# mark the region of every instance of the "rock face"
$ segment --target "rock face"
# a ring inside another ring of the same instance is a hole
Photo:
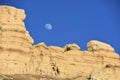
[[[10,74],[13,73],[23,73],[23,70],[24,66],[29,59],[27,56],[23,56],[26,55],[28,55],[31,51],[31,50],[33,47],[33,40],[29,35],[28,31],[26,31],[26,28],[25,28],[23,20],[25,19],[25,15],[24,10],[13,8],[15,7],[4,6],[0,6],[0,64],[1,62],[0,67],[1,65],[0,69],[0,73]]]
[[[81,51],[79,46],[76,44],[69,44],[67,45],[63,48],[55,46],[46,46],[45,43],[40,43],[36,45],[33,45],[33,41],[25,27],[24,23],[25,15],[24,10],[13,8],[15,7],[5,6],[0,6],[0,74],[2,74],[2,77],[0,77],[1,80],[5,80],[6,76],[8,80],[120,80],[120,61],[119,56],[112,47],[108,44],[99,41],[93,40],[87,43],[88,50],[86,51]]]

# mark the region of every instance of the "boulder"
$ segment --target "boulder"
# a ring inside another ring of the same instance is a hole
[[[74,44],[68,44],[64,46],[64,51],[76,50],[80,50],[80,48],[77,44],[73,43]]]
[[[112,48],[112,46],[106,43],[95,40],[91,40],[90,43],[89,41],[87,45],[88,51],[96,51],[103,50],[110,51],[114,52],[114,48]]]

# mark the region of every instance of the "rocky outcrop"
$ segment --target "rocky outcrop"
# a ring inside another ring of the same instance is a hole
[[[31,51],[31,50],[33,47],[33,40],[30,36],[28,31],[26,30],[23,20],[24,20],[26,15],[25,16],[24,10],[13,8],[15,7],[4,6],[0,6],[0,64],[1,62],[0,66],[3,66],[1,67],[0,68],[0,73],[7,73],[7,74],[11,73],[15,73],[20,72],[18,73],[23,73],[23,70],[25,63],[30,59],[26,56],[23,55],[28,55]]]
[[[94,40],[90,41],[87,45],[88,49],[88,51],[98,51],[102,50],[105,51],[109,51],[114,52],[114,49],[109,45],[105,43]]]
[[[76,50],[80,50],[80,47],[76,44],[72,43],[74,44],[69,44],[65,45],[64,50],[65,51]]]
[[[0,43],[1,41],[0,45],[1,49],[4,49],[4,51],[9,50],[7,51],[12,50],[14,50],[23,52],[27,53],[29,52],[31,47],[32,47],[33,40],[32,39],[29,35],[28,31],[25,30],[27,29],[25,29],[23,20],[25,19],[25,15],[23,10],[16,9],[12,7],[2,6],[0,6]]]
[[[120,59],[119,58],[118,54],[116,54],[114,48],[113,49],[111,45],[110,47],[110,45],[103,42],[98,41],[94,40],[90,41],[87,45],[88,49],[88,51],[92,52],[91,51],[95,54],[93,55],[104,57],[108,57]]]
[[[99,41],[93,40],[87,43],[88,50],[84,51],[80,50],[80,47],[76,44],[68,44],[63,48],[56,46],[48,46],[43,42],[36,45],[33,45],[33,40],[30,36],[28,31],[26,29],[24,23],[25,15],[24,10],[13,8],[15,7],[5,6],[0,6],[0,75],[1,73],[0,78],[1,80],[5,80],[4,77],[8,80],[120,80],[120,61],[119,56],[112,47],[108,44]]]

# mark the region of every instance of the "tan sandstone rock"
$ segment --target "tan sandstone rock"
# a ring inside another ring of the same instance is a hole
[[[80,48],[77,44],[73,43],[74,44],[68,44],[64,46],[64,51],[76,50],[80,50]]]
[[[24,12],[25,11],[21,9],[17,9],[13,7],[7,6],[0,6],[0,64],[1,62],[0,66],[3,66],[1,67],[0,68],[0,73],[2,74],[23,73],[24,73],[24,68],[26,64],[27,63],[28,63],[31,51],[31,50],[33,47],[33,40],[30,36],[24,25],[23,19],[24,20],[26,16]]]
[[[111,45],[110,47],[110,45],[103,42],[98,41],[94,40],[90,41],[87,45],[88,49],[88,51],[90,51],[94,52],[94,55],[97,56],[108,57],[115,58],[119,59],[119,56],[116,52],[115,54],[114,47],[113,49]]]
[[[15,7],[5,6],[0,6],[0,75],[0,80],[51,80],[120,80],[120,61],[119,56],[112,47],[108,44],[98,41],[94,40],[90,41],[87,45],[88,49],[89,50],[85,51],[80,50],[80,47],[76,44],[68,44],[63,48],[56,46],[48,46],[43,42],[36,45],[33,45],[33,41],[32,36],[31,38],[28,31],[27,31],[23,22],[26,16],[24,10],[13,8]]]
[[[94,51],[105,50],[114,52],[114,50],[110,45],[103,42],[97,41],[98,40],[94,40],[90,41],[87,45],[89,51]]]

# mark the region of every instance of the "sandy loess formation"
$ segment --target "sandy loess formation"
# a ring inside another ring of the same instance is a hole
[[[42,42],[36,45],[33,45],[33,40],[26,29],[24,24],[24,20],[26,16],[24,10],[15,8],[10,6],[0,6],[0,75],[0,80],[120,80],[120,61],[119,56],[110,45],[99,41],[93,40],[89,41],[87,45],[88,50],[84,51],[82,51],[78,45],[73,43],[74,44],[68,44],[63,48],[55,46],[46,46],[44,42]]]

